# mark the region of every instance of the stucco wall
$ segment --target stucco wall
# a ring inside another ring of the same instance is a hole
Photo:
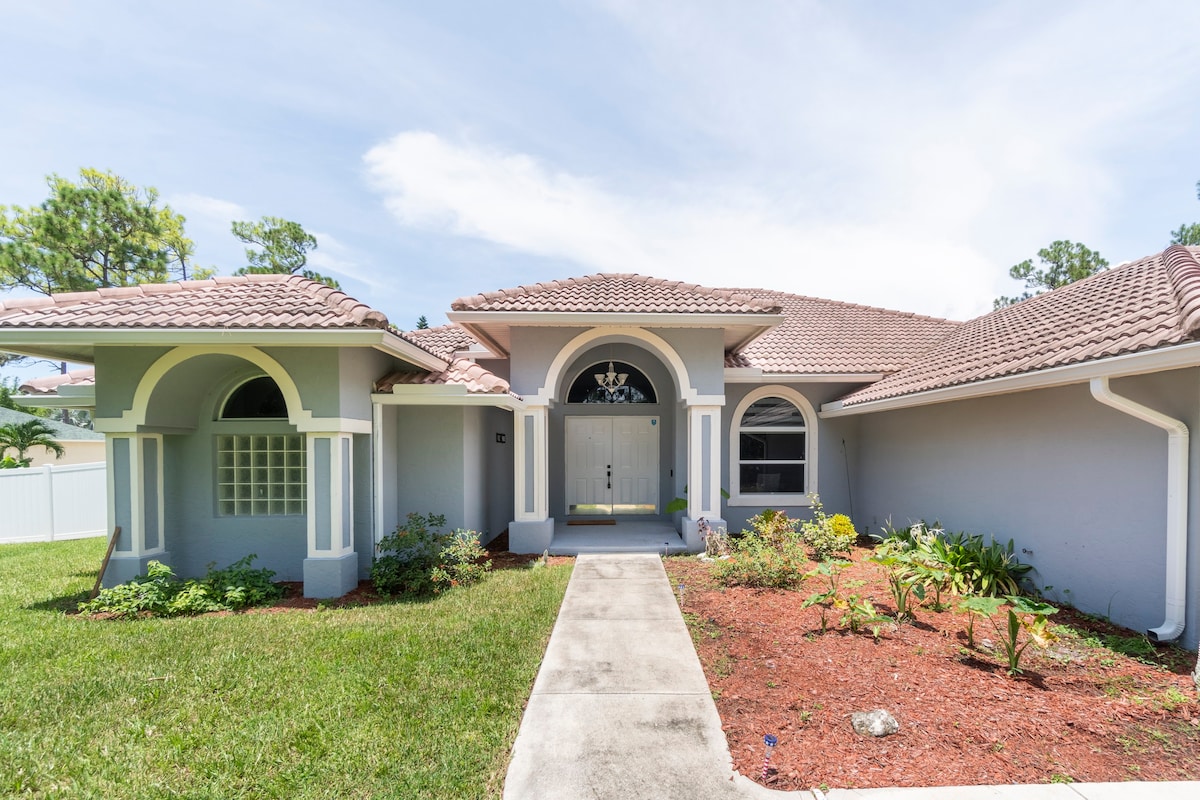
[[[587,328],[517,327],[511,330],[510,384],[514,392],[524,395],[535,395],[542,387],[548,368],[562,349],[574,338],[591,329]],[[679,354],[686,366],[690,383],[702,394],[719,394],[723,391],[724,369],[723,330],[717,329],[646,328],[648,332],[664,340]],[[645,347],[631,340],[635,346]]]
[[[512,412],[496,408],[486,408],[481,432],[487,471],[486,496],[486,522],[488,534],[485,541],[500,534],[514,517],[514,451],[514,417]],[[496,434],[503,435],[503,443],[496,440]]]
[[[855,503],[853,485],[847,480],[856,459],[858,421],[854,418],[821,420],[815,419],[817,451],[816,467],[817,489],[826,513],[847,513],[861,530],[860,503]],[[815,411],[819,411],[821,405],[845,395],[854,385],[827,383],[781,383],[774,384],[750,383],[729,384],[726,388],[726,404],[722,411],[722,487],[729,491],[736,476],[731,474],[730,451],[737,453],[737,443],[733,433],[739,421],[733,418],[738,404],[750,393],[766,386],[783,386],[795,391],[807,399]],[[747,521],[766,507],[784,510],[793,518],[805,520],[811,518],[811,509],[806,506],[783,506],[776,504],[761,506],[730,505],[728,501],[723,501],[724,517],[731,531],[740,531],[747,527]]]
[[[1048,594],[1140,631],[1161,624],[1164,616],[1166,433],[1096,402],[1085,385],[1079,385],[860,416],[856,496],[860,517],[876,531],[890,518],[897,527],[916,519],[939,520],[950,530],[965,530],[1015,542],[1020,560],[1035,565],[1034,581],[1054,587]],[[1197,508],[1200,428],[1200,371],[1183,370],[1112,381],[1113,390],[1186,422],[1192,432],[1190,485],[1189,602],[1184,643],[1194,648],[1200,635],[1197,622],[1200,572],[1200,512]]]
[[[397,473],[384,479],[393,481],[399,518],[401,523],[409,512],[443,514],[449,529],[467,526],[464,491],[464,408],[455,406],[434,406],[426,407],[406,406],[399,409],[390,445],[398,449]]]

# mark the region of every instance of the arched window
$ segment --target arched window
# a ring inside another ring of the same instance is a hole
[[[731,428],[731,478],[733,485],[730,501],[732,505],[809,505],[807,495],[815,490],[815,432],[811,407],[801,395],[785,387],[762,387],[749,394],[736,409]]]
[[[657,403],[656,393],[648,378],[636,367],[621,361],[606,361],[597,363],[582,371],[572,384],[566,398],[569,404],[653,404]]]
[[[224,420],[240,419],[288,418],[286,402],[280,389],[273,379],[264,375],[250,380],[242,384],[232,392],[222,408],[219,418]]]

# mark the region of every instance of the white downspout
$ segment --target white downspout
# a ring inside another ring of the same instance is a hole
[[[1112,392],[1106,376],[1090,380],[1091,393],[1096,400],[1131,416],[1164,429],[1168,433],[1167,466],[1167,506],[1165,612],[1166,618],[1162,625],[1146,632],[1153,641],[1170,641],[1179,637],[1184,629],[1186,586],[1186,561],[1187,545],[1189,432],[1184,423]]]

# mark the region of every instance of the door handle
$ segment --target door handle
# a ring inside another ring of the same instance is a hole
[[[606,488],[611,490],[612,486],[611,487],[612,469],[611,465],[607,465],[607,486]]]

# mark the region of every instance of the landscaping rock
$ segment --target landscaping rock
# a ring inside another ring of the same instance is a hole
[[[866,736],[882,737],[899,732],[899,723],[888,711],[880,709],[867,712],[856,712],[851,715],[852,726],[856,733]]]

